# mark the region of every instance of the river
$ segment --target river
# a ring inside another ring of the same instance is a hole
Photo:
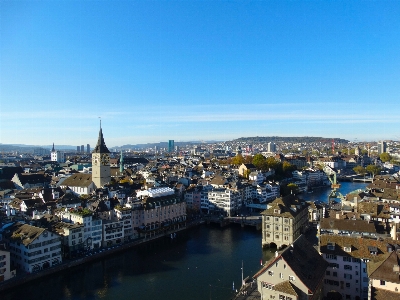
[[[148,300],[161,299],[188,300],[220,299],[227,300],[233,296],[233,283],[236,288],[240,287],[243,261],[244,277],[254,275],[260,267],[260,259],[264,262],[274,255],[272,251],[261,249],[261,231],[256,231],[253,227],[243,228],[238,225],[232,225],[224,228],[214,225],[203,225],[180,233],[175,240],[163,238],[125,251],[115,255],[56,274],[25,284],[19,288],[4,292],[0,298],[5,300],[18,299],[55,299],[60,300],[91,299],[129,299]],[[303,194],[303,198],[307,200],[319,200],[325,202],[329,193],[329,188],[315,190],[312,194]],[[364,188],[366,184],[359,183],[343,182],[340,192],[344,194],[359,188]]]

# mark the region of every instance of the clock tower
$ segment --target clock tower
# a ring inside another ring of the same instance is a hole
[[[103,187],[103,186],[111,181],[110,162],[110,155],[109,157],[110,152],[105,144],[102,131],[101,124],[100,120],[100,129],[97,144],[94,149],[92,153],[92,180],[96,187],[97,188]]]

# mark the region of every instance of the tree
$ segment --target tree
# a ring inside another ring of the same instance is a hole
[[[244,161],[244,159],[242,155],[240,154],[236,155],[233,159],[232,157],[232,164],[237,165],[241,165]]]
[[[252,160],[253,165],[257,167],[258,169],[262,169],[262,166],[265,164],[266,160],[266,158],[261,154],[259,153],[255,155],[254,156]]]
[[[379,174],[382,169],[379,166],[375,165],[369,165],[366,167],[366,171],[370,173],[374,176],[377,174]]]
[[[357,166],[353,168],[353,169],[355,173],[360,175],[363,176],[367,173],[367,171],[364,167],[360,166]]]
[[[271,156],[266,159],[266,163],[268,168],[273,168],[271,169],[277,170],[279,166],[280,162],[275,159],[275,158]]]
[[[380,160],[383,162],[387,162],[391,160],[392,158],[390,154],[386,152],[382,153],[380,155]]]
[[[282,168],[284,173],[289,173],[290,171],[290,173],[297,169],[297,167],[296,166],[291,164],[287,161],[284,161],[282,165]]]
[[[253,159],[254,158],[250,155],[246,155],[248,156],[244,157],[244,163],[247,164],[251,164]]]

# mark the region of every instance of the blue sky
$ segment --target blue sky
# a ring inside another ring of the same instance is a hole
[[[110,1],[0,1],[0,143],[45,144],[96,144],[100,116],[107,146],[165,141],[227,140],[245,136],[313,136],[338,137],[361,141],[388,139],[400,140],[400,1]]]

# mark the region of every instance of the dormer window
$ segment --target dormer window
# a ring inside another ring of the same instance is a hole
[[[268,275],[273,276],[273,271],[268,271]]]
[[[335,243],[332,242],[328,242],[327,245],[327,249],[330,250],[335,250]]]
[[[377,255],[378,250],[377,247],[371,246],[369,246],[368,249],[371,255],[372,254],[373,255]]]
[[[351,246],[344,246],[344,251],[347,252],[351,252]]]

